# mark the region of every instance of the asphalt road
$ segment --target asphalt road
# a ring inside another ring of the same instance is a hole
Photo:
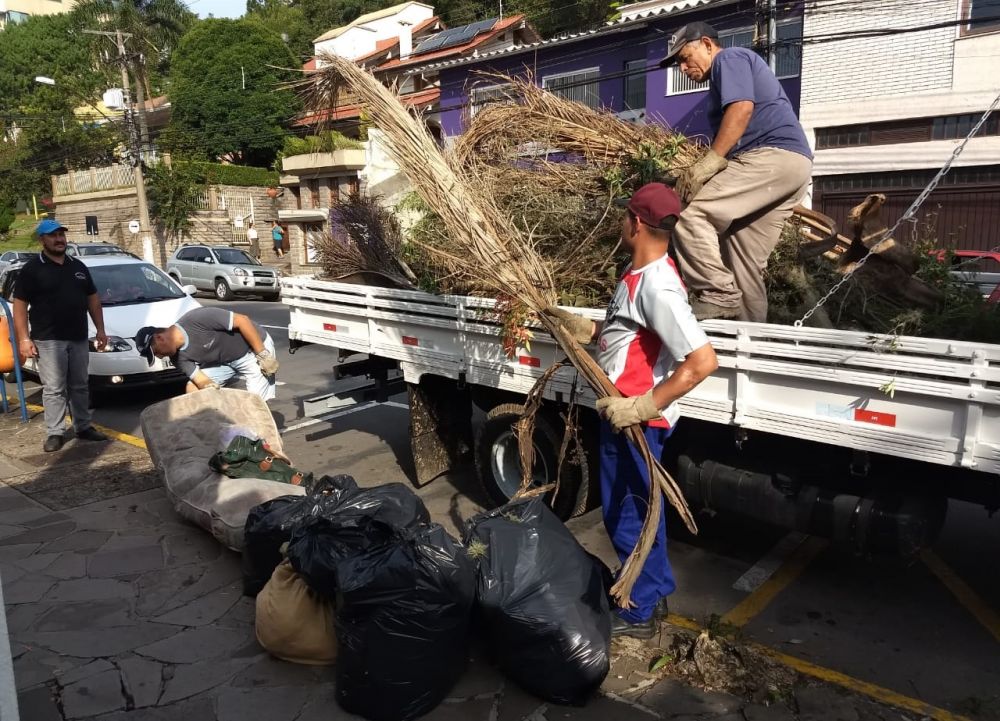
[[[746,638],[769,647],[802,672],[911,708],[907,718],[931,717],[940,721],[1000,721],[1000,525],[1000,520],[969,504],[952,502],[944,532],[932,552],[913,560],[861,558],[813,539],[730,518],[699,518],[703,533],[695,539],[672,526],[670,552],[679,589],[671,599],[671,613],[702,625],[724,623]],[[410,482],[411,470],[405,397],[397,397],[387,404],[358,404],[324,410],[306,402],[333,392],[332,369],[336,360],[329,349],[312,346],[287,354],[287,307],[254,299],[221,304],[209,298],[198,298],[204,305],[220,305],[252,317],[273,336],[281,365],[278,398],[270,404],[284,433],[284,446],[298,466],[318,473],[350,473],[369,482]],[[460,473],[436,481],[420,492],[432,511],[460,522],[484,500],[472,474]],[[98,424],[139,436],[139,414],[145,406],[171,395],[168,388],[107,398],[95,414]],[[571,522],[582,541],[594,552],[612,561],[599,516],[593,513]]]

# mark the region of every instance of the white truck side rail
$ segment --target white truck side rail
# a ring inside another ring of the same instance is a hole
[[[856,332],[729,321],[707,321],[702,324],[718,354],[720,368],[681,402],[683,416],[850,448],[1000,474],[1000,345],[911,337],[877,336]],[[490,298],[440,296],[419,292],[323,281],[304,276],[282,278],[282,301],[290,308],[289,339],[397,360],[407,382],[418,383],[423,375],[430,374],[525,394],[545,369],[563,357],[552,337],[538,328],[528,346],[518,346],[512,359],[504,355]],[[544,394],[551,400],[568,400],[576,382],[576,371],[567,367],[556,374]],[[593,406],[594,395],[580,380],[579,402]],[[601,311],[574,309],[594,319],[602,318]]]

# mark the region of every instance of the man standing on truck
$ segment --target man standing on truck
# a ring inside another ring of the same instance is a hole
[[[189,379],[186,389],[187,393],[210,388],[215,388],[242,381],[248,391],[258,394],[265,402],[275,397],[276,373],[279,367],[272,338],[247,316],[222,309],[202,307],[189,311],[168,329],[149,326],[140,329],[134,339],[138,351],[152,366],[154,357],[170,358],[174,366]]]
[[[755,51],[738,47],[720,48],[717,31],[705,22],[694,22],[680,28],[669,40],[668,53],[659,66],[678,64],[682,73],[695,82],[709,81],[708,118],[714,135],[709,152],[679,175],[677,191],[688,203],[675,229],[677,255],[683,277],[697,298],[691,304],[698,319],[733,318],[764,323],[767,318],[767,298],[763,275],[770,254],[779,241],[782,227],[806,192],[812,169],[812,153],[789,99],[766,62]]]
[[[555,307],[547,309],[579,342],[587,344],[598,334],[598,362],[623,396],[598,399],[597,406],[602,418],[600,434],[600,478],[604,525],[620,559],[623,563],[637,544],[648,505],[650,485],[648,470],[637,449],[619,431],[640,423],[653,456],[658,459],[680,416],[677,401],[718,368],[717,357],[688,304],[686,291],[668,254],[671,232],[681,211],[681,201],[673,190],[658,182],[641,187],[624,205],[627,209],[622,221],[622,243],[631,252],[631,262],[617,286],[602,325]],[[659,619],[666,615],[666,597],[676,589],[667,553],[665,515],[661,515],[656,541],[632,592],[633,608],[615,610],[612,619],[612,635],[651,638]]]

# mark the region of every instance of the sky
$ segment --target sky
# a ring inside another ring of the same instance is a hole
[[[196,13],[199,17],[204,18],[210,14],[216,17],[238,18],[244,14],[246,7],[246,0],[188,0],[187,4],[191,11]]]

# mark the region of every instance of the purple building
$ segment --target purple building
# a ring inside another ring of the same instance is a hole
[[[664,70],[656,65],[665,54],[668,38],[679,26],[697,19],[712,23],[720,32],[720,45],[754,47],[755,19],[767,39],[756,47],[773,49],[772,65],[797,111],[800,94],[802,15],[801,3],[778,3],[773,21],[755,16],[755,9],[769,4],[744,0],[649,0],[620,8],[621,17],[596,29],[475,56],[449,60],[421,69],[439,72],[440,90],[439,118],[445,138],[461,135],[468,120],[483,105],[506,97],[503,85],[482,76],[483,72],[534,77],[534,82],[561,95],[594,107],[604,107],[637,122],[662,123],[688,135],[702,135],[710,131],[705,115],[707,84],[692,83],[675,68]]]

